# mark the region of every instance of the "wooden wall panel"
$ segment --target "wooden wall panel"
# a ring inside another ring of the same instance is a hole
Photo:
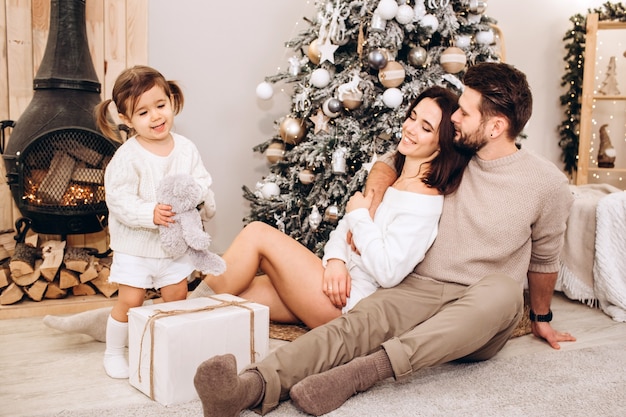
[[[0,120],[5,120],[9,118],[9,108],[8,75],[7,52],[7,37],[6,14],[6,4],[5,0],[0,0],[0,81]],[[0,180],[1,185],[5,174],[1,171],[0,174],[3,174]],[[3,170],[3,164],[1,164],[0,170]]]
[[[50,2],[46,0],[32,0],[32,44],[33,66],[33,73],[36,74],[43,58],[45,50],[50,27]]]
[[[127,64],[130,66],[138,64],[143,64],[147,63],[148,57],[147,45],[148,25],[148,0],[137,0],[128,2],[126,6],[127,23],[127,41],[126,46]]]
[[[99,82],[102,84],[105,78],[105,68],[104,45],[105,41],[104,30],[104,0],[90,0],[86,2],[86,29],[90,52],[94,66]]]
[[[9,117],[15,121],[32,99],[33,91],[33,52],[31,6],[31,0],[6,0],[7,46],[8,82],[9,98]]]
[[[33,97],[33,79],[44,55],[50,24],[50,0],[0,0],[0,98],[0,120],[10,120],[17,121]],[[114,80],[124,68],[137,64],[147,64],[148,39],[148,0],[86,0],[86,27],[89,47],[98,78],[102,85],[103,97],[109,97]],[[0,230],[13,228],[15,221],[20,215],[13,201],[6,179],[4,161],[0,158]],[[68,236],[68,244],[106,249],[106,231],[93,234]],[[53,236],[42,236],[43,239],[59,237]],[[10,128],[7,132],[10,141]]]
[[[104,48],[105,70],[104,86],[103,90],[106,98],[110,98],[114,82],[117,76],[123,69],[127,67],[126,58],[126,42],[127,36],[126,29],[126,13],[125,0],[107,0],[104,11],[104,35],[105,39]]]

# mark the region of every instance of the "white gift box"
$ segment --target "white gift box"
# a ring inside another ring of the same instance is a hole
[[[221,294],[211,296],[131,308],[129,312],[129,383],[164,406],[190,401],[198,398],[193,382],[197,367],[204,361],[214,356],[229,353],[233,354],[237,360],[238,371],[250,363],[260,361],[269,351],[269,308],[229,294]]]

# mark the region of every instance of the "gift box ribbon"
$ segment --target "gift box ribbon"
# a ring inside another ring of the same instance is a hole
[[[254,311],[250,306],[243,305],[251,301],[226,301],[210,296],[207,297],[219,302],[219,304],[212,305],[194,309],[185,309],[162,311],[164,310],[155,310],[153,315],[149,317],[144,327],[140,343],[139,361],[138,368],[138,379],[141,384],[141,366],[144,336],[149,327],[151,336],[150,343],[150,398],[154,401],[154,385],[153,381],[154,377],[154,330],[155,322],[159,319],[179,315],[199,312],[212,311],[221,308],[233,306],[243,308],[250,312],[250,359],[251,363],[255,363],[254,336]]]

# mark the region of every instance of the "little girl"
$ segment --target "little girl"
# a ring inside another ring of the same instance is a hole
[[[190,174],[203,189],[202,219],[207,220],[215,214],[214,196],[210,188],[212,180],[202,161],[196,146],[187,138],[172,132],[174,116],[182,110],[184,99],[181,89],[175,82],[166,80],[161,73],[147,66],[135,66],[122,72],[115,82],[111,99],[105,100],[96,107],[96,123],[104,135],[115,138],[115,129],[108,112],[109,103],[114,102],[121,120],[129,130],[129,138],[120,146],[107,166],[105,174],[106,201],[109,212],[110,247],[114,252],[109,281],[119,283],[118,298],[107,321],[104,369],[111,378],[128,378],[129,373],[125,350],[128,339],[128,309],[142,305],[147,288],[160,289],[164,301],[184,300],[187,294],[187,277],[195,269],[186,255],[173,259],[166,254],[160,244],[159,226],[166,226],[174,222],[171,206],[156,201],[156,191],[163,176],[174,174]]]

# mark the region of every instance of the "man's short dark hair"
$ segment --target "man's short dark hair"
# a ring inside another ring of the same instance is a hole
[[[532,113],[532,94],[524,73],[505,63],[479,63],[469,67],[463,79],[465,86],[477,91],[482,95],[481,106],[480,110],[483,118],[499,115],[506,117],[510,121],[508,133],[510,137],[515,138],[522,132]]]

